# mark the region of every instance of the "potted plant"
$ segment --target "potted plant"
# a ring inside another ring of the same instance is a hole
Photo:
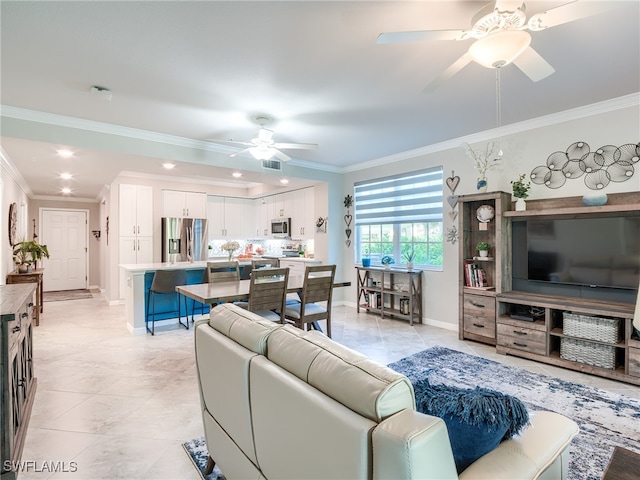
[[[526,210],[526,204],[525,199],[529,196],[528,192],[531,186],[530,182],[524,183],[525,175],[524,173],[519,176],[517,180],[511,182],[513,192],[513,196],[517,199],[515,207],[516,211],[521,211]]]
[[[408,271],[413,269],[413,261],[415,256],[415,252],[412,248],[411,250],[404,253],[403,257],[406,263],[406,267]]]
[[[31,270],[32,265],[43,258],[49,258],[50,256],[46,245],[42,245],[34,240],[22,241],[13,245],[13,260],[17,267],[19,273],[27,273]]]
[[[477,243],[476,247],[479,253],[480,258],[481,257],[487,257],[490,246],[488,242],[487,242],[482,241]]]

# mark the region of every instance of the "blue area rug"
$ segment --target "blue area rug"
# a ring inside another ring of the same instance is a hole
[[[493,389],[516,397],[523,401],[530,411],[543,410],[554,411],[573,419],[580,427],[580,434],[572,441],[569,474],[569,480],[600,480],[616,445],[640,453],[640,401],[610,392],[530,372],[472,355],[442,347],[434,347],[392,363],[389,367],[405,375],[413,382],[427,376],[432,383],[440,383],[467,388],[478,386]],[[182,444],[194,464],[203,476],[208,456],[204,436]],[[217,467],[206,480],[224,478]]]
[[[580,426],[580,433],[572,442],[568,479],[573,480],[600,480],[616,445],[640,453],[640,401],[617,394],[552,377],[542,375],[443,347],[434,347],[392,363],[389,367],[405,375],[413,382],[425,377],[432,383],[439,383],[468,388],[479,386],[496,390],[519,398],[530,411],[544,410],[557,412],[574,420]]]

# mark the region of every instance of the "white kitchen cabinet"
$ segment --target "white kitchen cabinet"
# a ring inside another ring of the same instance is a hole
[[[254,207],[256,214],[256,222],[257,226],[256,231],[257,238],[268,238],[270,234],[270,223],[271,219],[269,206],[267,198],[261,198],[254,200]]]
[[[306,188],[292,192],[292,203],[293,207],[292,220],[292,230],[291,237],[297,239],[313,239],[315,232],[315,193],[314,188]]]
[[[153,236],[153,190],[151,186],[121,184],[119,194],[119,236]]]
[[[173,190],[162,190],[163,217],[206,218],[207,212],[207,197],[206,193],[198,192],[181,191]]]
[[[153,188],[148,186],[121,184],[119,191],[119,264],[153,263]],[[120,298],[124,298],[126,294],[126,275],[120,268]]]
[[[305,272],[307,266],[314,266],[323,264],[320,260],[309,259],[303,258],[297,258],[294,257],[290,258],[281,258],[279,262],[280,268],[289,268],[289,276],[303,276]]]
[[[250,231],[245,232],[245,210],[253,209],[253,203],[241,198],[209,196],[207,203],[207,217],[209,221],[209,239],[240,239],[253,236],[256,222],[252,222]],[[252,215],[248,211],[246,215]]]

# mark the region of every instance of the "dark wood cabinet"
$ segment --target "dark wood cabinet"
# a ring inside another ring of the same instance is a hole
[[[37,381],[34,375],[33,354],[33,318],[36,305],[35,301],[36,283],[31,283],[0,286],[0,382],[2,386],[0,456],[0,479],[9,480],[16,478],[17,474],[14,468],[21,457],[28,424],[35,396]]]

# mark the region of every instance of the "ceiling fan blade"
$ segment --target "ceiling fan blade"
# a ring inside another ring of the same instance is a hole
[[[461,56],[461,57],[426,86],[422,91],[422,93],[432,93],[444,82],[450,78],[467,65],[473,60],[467,51],[466,53]]]
[[[424,31],[390,32],[379,34],[377,38],[377,44],[387,44],[434,40],[462,40],[468,38],[466,30],[426,30]]]
[[[272,147],[283,149],[318,149],[318,144],[299,143],[275,143]]]
[[[279,159],[286,162],[287,161],[291,160],[291,156],[290,158],[288,155],[281,151],[277,149],[273,148],[273,150],[275,150],[274,156]]]
[[[274,132],[271,130],[264,128],[260,128],[258,135],[258,139],[263,142],[267,142],[268,143],[272,139]]]
[[[534,82],[537,82],[545,78],[555,72],[555,69],[541,56],[531,47],[529,46],[526,50],[517,57],[513,62],[518,68]]]
[[[250,148],[246,148],[246,149],[241,150],[233,153],[228,156],[234,158],[235,157],[241,154],[250,150]]]
[[[614,8],[615,2],[595,2],[575,1],[574,1],[531,16],[528,22],[528,28],[533,31],[537,31],[566,23],[583,18],[603,13]]]

